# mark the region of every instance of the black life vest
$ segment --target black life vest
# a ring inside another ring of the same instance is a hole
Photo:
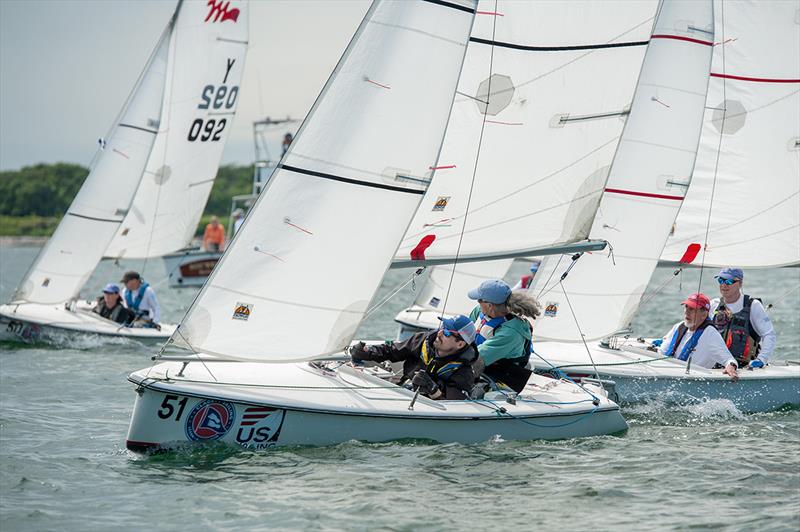
[[[420,356],[422,364],[430,375],[442,382],[446,382],[463,364],[471,365],[477,357],[476,353],[469,344],[463,349],[456,353],[446,356],[436,356],[436,351],[433,345],[437,333],[433,333],[426,338],[421,347]]]
[[[725,343],[732,355],[737,361],[740,367],[747,366],[750,360],[755,359],[760,349],[760,336],[755,330],[751,328],[750,315],[753,300],[758,299],[745,294],[742,309],[734,315],[726,306],[722,298],[713,316],[713,323],[722,336]]]
[[[530,376],[533,372],[526,368],[530,358],[531,350],[531,343],[530,339],[525,339],[523,350],[523,355],[513,358],[503,358],[489,365],[484,369],[483,373],[498,383],[507,385],[518,393],[520,393],[526,384]],[[507,314],[502,322],[494,326],[492,333],[492,337],[502,325],[507,321],[517,318],[514,314]],[[530,323],[525,320],[530,329]]]
[[[133,321],[134,315],[131,311],[124,307],[120,299],[113,309],[108,308],[103,297],[99,297],[97,305],[94,307],[93,311],[102,317],[121,324],[127,324]]]

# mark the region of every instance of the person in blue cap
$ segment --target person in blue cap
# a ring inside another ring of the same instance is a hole
[[[483,373],[492,379],[499,385],[504,385],[519,393],[523,389],[531,373],[527,368],[531,350],[532,326],[525,317],[535,319],[540,313],[540,306],[534,298],[522,292],[513,292],[507,283],[501,280],[487,280],[474,289],[468,292],[468,298],[478,301],[478,306],[471,312],[470,317],[475,323],[477,333],[476,340],[479,356],[476,372],[483,366]]]
[[[520,278],[520,280],[512,287],[512,291],[521,290],[526,290],[530,287],[542,261],[538,260],[534,260],[531,264],[530,269],[530,273]]]
[[[113,283],[108,283],[103,290],[103,295],[97,299],[97,303],[92,309],[92,311],[109,320],[125,325],[129,324],[134,320],[135,315],[123,305],[119,287]]]
[[[440,328],[434,332],[419,332],[405,340],[388,344],[366,345],[362,342],[353,345],[349,350],[353,363],[362,363],[366,361],[380,362],[384,361],[403,362],[403,376],[399,384],[410,380],[413,387],[423,395],[435,400],[445,399],[452,400],[469,399],[475,380],[472,365],[478,357],[474,343],[476,335],[474,323],[466,316],[460,315],[452,318],[441,318]]]
[[[729,267],[721,270],[717,276],[721,297],[711,300],[710,312],[714,325],[722,336],[729,350],[740,366],[752,369],[762,368],[768,363],[776,344],[776,334],[770,319],[760,300],[742,292],[743,276],[742,269]]]

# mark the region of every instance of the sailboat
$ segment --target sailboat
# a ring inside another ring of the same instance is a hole
[[[195,442],[219,441],[251,448],[301,444],[329,444],[353,439],[369,441],[416,438],[447,442],[475,442],[493,439],[554,439],[616,433],[627,428],[617,406],[598,387],[533,375],[520,395],[457,401],[432,401],[391,382],[392,370],[380,367],[363,369],[351,366],[345,353],[431,179],[435,184],[445,162],[440,154],[445,129],[456,120],[451,108],[456,93],[474,94],[482,80],[474,78],[468,93],[462,62],[483,61],[485,80],[491,76],[490,52],[498,46],[490,40],[500,22],[500,11],[476,9],[476,2],[415,1],[375,1],[278,168],[169,343],[192,351],[187,355],[158,354],[155,365],[130,374],[137,393],[127,440],[128,449],[145,450]],[[704,29],[713,23],[711,3],[666,1],[659,12],[651,39],[626,130],[630,130],[637,115],[649,123],[660,123],[667,118],[650,99],[654,91],[681,92],[687,79],[703,88],[708,76],[710,47],[685,45],[695,32],[685,21]],[[687,109],[668,119],[694,123],[698,139],[705,91]],[[306,282],[324,260],[332,282],[311,286]],[[528,4],[504,3],[504,20],[512,19]],[[541,22],[542,31],[570,30],[573,20],[564,19],[564,29]]]
[[[124,327],[92,312],[87,304],[77,302],[82,289],[102,257],[154,257],[183,246],[194,230],[210,190],[236,107],[248,36],[247,6],[245,2],[180,1],[115,123],[104,140],[85,181],[56,230],[27,273],[8,304],[0,306],[0,330],[7,336],[29,339],[47,339],[80,334],[90,334],[162,341],[174,333],[175,325],[161,324],[161,328]]]
[[[654,399],[684,401],[725,398],[744,411],[762,411],[800,402],[800,367],[791,363],[774,363],[763,371],[740,372],[740,382],[733,385],[721,370],[687,369],[685,363],[659,359],[645,342],[626,337],[604,338],[628,329],[655,265],[653,260],[680,265],[767,267],[797,265],[800,261],[800,166],[798,162],[800,130],[800,29],[796,22],[797,4],[792,2],[750,5],[716,2],[715,7],[717,39],[702,135],[691,182],[661,175],[649,201],[663,200],[682,204],[676,221],[660,227],[669,231],[663,249],[646,249],[645,241],[663,242],[649,211],[637,219],[627,205],[616,211],[608,203],[586,213],[594,223],[589,239],[607,239],[613,248],[613,255],[586,254],[573,264],[573,255],[552,256],[540,267],[529,293],[539,298],[547,311],[535,324],[533,364],[538,371],[604,380],[613,398],[625,403]],[[464,313],[471,303],[463,300],[463,292],[488,278],[503,278],[505,269],[487,262],[435,267],[412,307],[396,316],[402,331],[435,328],[438,315]],[[538,190],[542,199],[515,208],[509,199],[470,207],[470,211],[492,209],[496,221],[487,228],[499,227],[541,210],[541,203],[557,196],[555,191]],[[605,184],[604,198],[622,194],[620,185]],[[627,221],[633,242],[623,241],[624,229],[612,216]],[[541,223],[514,234],[539,236]],[[496,246],[499,236],[486,239],[487,246]],[[430,222],[423,222],[411,228],[423,231]],[[575,309],[580,330],[571,316],[570,305]],[[761,33],[763,27],[773,28],[768,39]],[[561,293],[560,277],[567,273],[563,284],[568,294]],[[702,258],[694,258],[704,241]],[[783,52],[775,55],[776,44]],[[488,138],[486,151],[493,148]],[[602,180],[595,190],[602,191]]]
[[[787,404],[800,405],[800,362],[778,361],[756,371],[741,370],[735,384],[720,370],[694,367],[648,350],[649,343],[620,335],[597,345],[597,341],[627,328],[644,294],[644,289],[658,258],[677,264],[710,267],[742,266],[748,268],[800,265],[800,33],[798,1],[731,5],[719,1],[716,11],[717,45],[714,50],[708,98],[698,160],[677,220],[656,229],[651,218],[639,221],[647,232],[632,228],[617,236],[601,231],[604,224],[624,229],[608,221],[609,207],[595,220],[594,235],[614,243],[616,267],[605,257],[585,256],[580,258],[560,287],[557,281],[569,259],[565,257],[546,260],[530,293],[543,295],[543,303],[558,313],[537,322],[537,336],[544,341],[536,344],[536,369],[562,371],[572,376],[589,375],[613,382],[613,395],[626,404],[649,400],[688,401],[726,398],[742,411],[754,412],[771,410]],[[574,308],[587,346],[573,342],[581,340],[574,321],[566,314],[567,302]],[[648,249],[640,243],[657,238],[657,246]],[[629,273],[620,275],[606,269]]]

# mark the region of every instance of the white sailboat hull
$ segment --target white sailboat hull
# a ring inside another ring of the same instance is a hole
[[[186,251],[180,251],[162,256],[169,279],[169,286],[174,288],[181,287],[199,287],[203,285],[211,272],[222,255],[220,252],[209,252],[198,250],[190,250]]]
[[[550,371],[555,367],[574,379],[595,376],[595,367],[600,379],[613,381],[615,385],[611,397],[624,405],[655,401],[660,401],[672,404],[687,404],[713,400],[729,400],[742,412],[763,412],[777,409],[785,405],[800,406],[800,363],[778,362],[761,369],[752,370],[744,369],[739,370],[739,380],[735,383],[719,369],[708,369],[690,365],[688,373],[685,362],[670,358],[666,358],[643,348],[643,344],[635,340],[626,340],[615,349],[593,345],[589,346],[595,366],[589,362],[589,356],[583,344],[551,342],[534,342],[535,355],[531,356],[531,363],[537,371]]]
[[[60,342],[76,336],[93,335],[103,337],[129,338],[141,341],[162,342],[169,338],[174,331],[176,326],[172,324],[161,324],[161,329],[133,327],[125,327],[91,312],[90,303],[78,303],[76,310],[68,310],[62,305],[50,305],[26,303],[17,305],[0,305],[0,339],[7,340],[40,341],[51,341]]]
[[[351,440],[374,442],[408,439],[469,443],[501,438],[506,440],[561,439],[619,433],[628,427],[617,407],[599,389],[589,388],[594,395],[569,383],[535,375],[514,404],[504,401],[434,401],[419,396],[411,410],[413,392],[346,365],[332,370],[320,370],[308,364],[264,364],[221,362],[191,363],[181,372],[182,362],[169,362],[131,374],[128,379],[137,385],[137,396],[127,439],[127,448],[137,451],[170,448],[190,443],[218,441],[253,449],[287,445],[329,445]]]

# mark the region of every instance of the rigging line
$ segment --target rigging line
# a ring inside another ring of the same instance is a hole
[[[765,308],[765,310],[770,311],[774,306],[777,302],[785,298],[792,293],[798,290],[800,290],[800,284],[798,284],[798,285],[793,288],[792,288],[785,292],[777,298]]]
[[[362,320],[363,321],[380,308],[385,304],[399,292],[409,284],[414,282],[415,278],[423,273],[426,267],[422,267],[417,269],[412,273],[408,280],[404,282],[397,288],[391,292],[381,300],[374,306],[366,311]]]
[[[485,109],[483,114],[476,155],[472,173],[469,191],[458,242],[455,252],[455,259],[453,263],[450,278],[442,307],[441,316],[444,316],[444,312],[447,306],[454,279],[462,245],[476,178],[486,123],[489,103],[491,99],[492,91],[493,62],[495,49],[494,44],[491,44],[490,50],[487,91]],[[497,20],[500,17],[493,17],[492,42],[495,41]],[[497,12],[498,4],[497,0],[494,1],[494,11]]]
[[[722,89],[724,106],[718,137],[717,151],[714,166],[711,194],[709,201],[708,211],[702,256],[698,281],[697,292],[701,292],[702,279],[705,267],[705,261],[711,222],[715,192],[717,182],[719,165],[721,154],[721,148],[727,115],[727,78],[722,77]],[[726,66],[725,51],[726,47],[725,36],[724,0],[720,1],[721,39],[722,71],[723,77],[726,73]],[[712,63],[713,61],[713,52],[712,54]]]
[[[597,367],[593,359],[593,357],[581,329],[575,313],[563,284],[563,275],[562,278],[559,282],[566,301],[578,330],[583,344],[589,357],[590,361],[595,373],[595,379],[602,384]],[[575,264],[574,260],[572,264]],[[565,272],[565,274],[569,272]]]

